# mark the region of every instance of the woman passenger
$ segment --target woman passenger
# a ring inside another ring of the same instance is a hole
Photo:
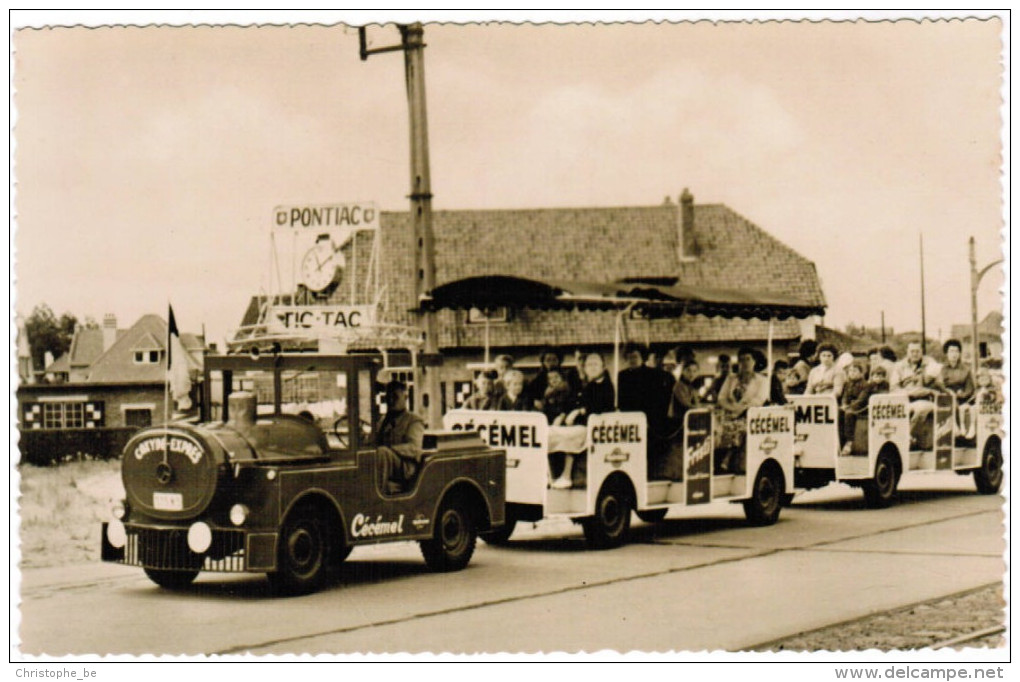
[[[838,399],[842,393],[845,376],[835,363],[839,351],[831,344],[822,344],[818,349],[819,365],[811,370],[808,376],[806,394],[824,394],[833,395]]]
[[[957,407],[957,432],[965,438],[973,438],[976,425],[973,418],[972,404],[975,392],[975,387],[970,368],[961,362],[962,348],[961,342],[956,339],[949,339],[942,345],[946,360],[942,367],[940,374],[941,381],[946,390],[955,396]]]
[[[607,371],[602,356],[598,353],[592,352],[585,356],[583,362],[583,374],[587,379],[579,395],[579,405],[567,419],[567,424],[586,424],[588,415],[614,411],[615,407],[615,389]]]

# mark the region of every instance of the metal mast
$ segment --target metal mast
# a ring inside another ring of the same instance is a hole
[[[409,197],[413,229],[414,277],[416,301],[420,302],[423,296],[435,287],[435,258],[431,203],[432,197],[430,181],[429,158],[423,52],[424,48],[422,23],[398,26],[401,36],[401,45],[368,50],[364,26],[359,28],[360,54],[363,61],[371,54],[399,50],[404,51],[406,84],[409,112],[411,189]],[[421,391],[422,405],[426,408],[429,424],[436,428],[441,422],[441,408],[438,353],[435,311],[418,312],[424,337],[425,358],[421,365],[421,381],[415,380]]]

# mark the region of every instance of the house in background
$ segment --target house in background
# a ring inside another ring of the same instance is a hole
[[[160,316],[149,314],[141,317],[129,328],[118,331],[115,316],[105,315],[102,329],[76,329],[69,351],[47,368],[47,373],[67,377],[63,383],[21,385],[17,392],[23,461],[38,461],[79,452],[115,457],[135,429],[164,421],[164,415],[174,415],[175,409],[166,400],[166,361],[168,325]],[[192,406],[198,405],[204,343],[199,335],[181,333],[192,383],[190,397]]]
[[[978,357],[982,360],[993,360],[1001,363],[1003,355],[1003,336],[1004,332],[1003,315],[1000,311],[991,311],[978,324]],[[973,330],[971,324],[954,324],[951,328],[951,337],[960,340],[962,347],[962,355],[968,362],[973,356],[974,343],[973,336]]]

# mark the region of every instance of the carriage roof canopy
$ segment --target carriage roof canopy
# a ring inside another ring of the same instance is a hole
[[[435,288],[420,301],[421,309],[489,309],[501,307],[552,310],[616,310],[631,306],[649,318],[664,318],[685,315],[702,315],[710,317],[772,319],[802,318],[824,314],[824,307],[804,302],[782,294],[696,287],[682,285],[674,278],[631,278],[607,283],[532,279],[506,275],[483,275],[454,280]]]

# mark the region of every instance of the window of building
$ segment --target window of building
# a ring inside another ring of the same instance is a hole
[[[134,362],[137,364],[154,364],[159,363],[162,352],[158,350],[136,350],[134,353]]]
[[[509,311],[507,307],[499,307],[497,308],[484,310],[476,308],[469,309],[467,313],[467,324],[485,324],[487,320],[490,323],[507,323],[510,319]]]
[[[71,429],[104,427],[103,401],[75,400],[67,401],[44,399],[36,403],[25,403],[22,412],[22,420],[25,427],[35,429]]]
[[[129,408],[124,410],[125,425],[129,427],[147,427],[152,425],[152,410],[148,408]]]

